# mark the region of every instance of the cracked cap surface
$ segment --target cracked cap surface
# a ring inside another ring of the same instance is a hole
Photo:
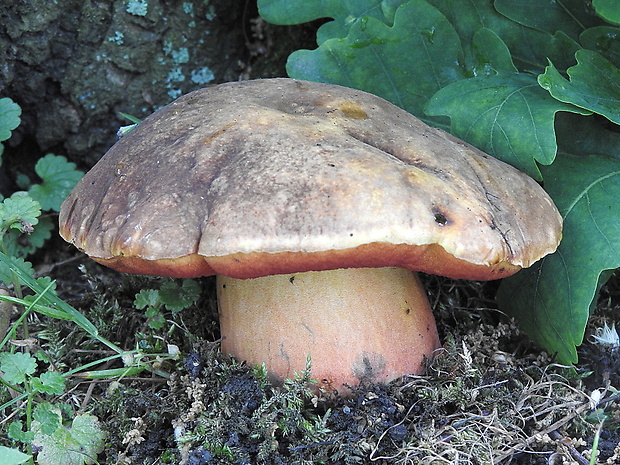
[[[146,118],[137,128],[119,140],[74,189],[60,210],[60,230],[62,237],[99,262],[125,272],[184,277],[218,274],[239,278],[338,268],[395,266],[457,278],[494,279],[510,275],[556,249],[561,236],[561,217],[550,198],[535,181],[512,167],[425,123],[379,97],[355,89],[283,78],[228,83],[195,91],[182,97]]]

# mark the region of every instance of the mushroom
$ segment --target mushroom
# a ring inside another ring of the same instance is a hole
[[[313,376],[326,389],[341,390],[362,380],[382,382],[423,371],[423,363],[440,345],[429,303],[416,271],[475,280],[489,280],[509,276],[555,250],[561,235],[561,218],[550,198],[535,181],[512,167],[425,123],[377,96],[345,87],[281,78],[228,83],[194,91],[155,112],[116,143],[75,188],[60,209],[60,234],[99,263],[124,272],[175,277],[196,277],[216,274],[223,352],[254,364],[263,362],[275,381],[304,369],[310,356]]]

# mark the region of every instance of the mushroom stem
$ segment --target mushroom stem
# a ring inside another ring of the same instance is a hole
[[[387,382],[406,374],[419,374],[423,369],[422,360],[440,346],[434,319],[427,297],[416,273],[400,268],[358,268],[277,275],[251,279],[238,279],[217,275],[217,287],[223,352],[254,364],[265,363],[272,379],[278,382],[306,368],[307,355],[311,356],[312,376],[324,389],[341,391],[344,385],[356,386],[360,381]]]

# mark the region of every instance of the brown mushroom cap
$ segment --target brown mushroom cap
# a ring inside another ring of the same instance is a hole
[[[287,79],[268,79],[224,84],[191,92],[146,118],[137,128],[121,139],[79,183],[60,209],[60,234],[95,260],[124,272],[185,277],[215,274],[245,278],[312,270],[369,267],[400,267],[458,278],[493,279],[507,276],[554,251],[561,237],[561,217],[551,200],[535,181],[508,165],[425,123],[377,96],[344,87]]]

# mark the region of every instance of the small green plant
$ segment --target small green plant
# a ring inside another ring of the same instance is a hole
[[[179,282],[175,281],[170,281],[166,282],[158,289],[143,289],[139,291],[135,298],[134,304],[136,308],[145,311],[148,326],[153,329],[160,329],[164,327],[166,320],[163,310],[166,309],[176,313],[187,308],[196,302],[200,296],[201,289],[199,285],[195,280],[189,279],[184,279]]]
[[[18,127],[21,121],[21,108],[12,99],[4,97],[6,98],[0,98],[0,158],[3,153],[4,146],[1,142],[8,140],[11,136],[12,131]],[[0,165],[1,163],[1,157],[0,159]]]
[[[2,383],[19,393],[26,396],[25,426],[20,419],[8,423],[8,438],[24,444],[31,444],[39,448],[37,464],[63,464],[80,465],[95,462],[94,458],[102,450],[104,435],[95,417],[83,414],[74,415],[71,405],[52,403],[42,399],[62,395],[65,390],[65,377],[57,371],[45,371],[36,377],[38,359],[28,353],[18,352],[14,353],[4,352],[0,354],[0,369],[3,373]],[[40,398],[37,403],[34,398]]]
[[[576,346],[581,344],[594,298],[613,270],[620,266],[620,60],[620,9],[616,0],[550,2],[546,0],[513,1],[509,0],[370,0],[352,1],[258,0],[259,11],[264,19],[275,24],[297,24],[321,18],[332,18],[317,29],[317,49],[296,51],[288,58],[287,71],[290,77],[353,87],[379,95],[433,125],[441,127],[540,180],[557,205],[564,220],[564,236],[557,252],[502,282],[498,297],[500,308],[516,318],[533,339],[564,364],[577,361]]]
[[[9,199],[5,199],[0,207],[0,234],[2,234],[2,251],[11,256],[25,257],[33,253],[43,245],[45,241],[51,237],[51,232],[54,226],[51,215],[47,213],[41,217],[41,211],[48,212],[58,212],[62,202],[83,175],[81,171],[77,170],[75,164],[68,161],[65,157],[52,154],[48,154],[36,162],[34,169],[41,182],[33,182],[25,175],[19,176],[15,183],[24,191],[15,192]],[[0,142],[8,139],[12,131],[18,127],[20,123],[21,108],[9,98],[1,98],[0,103]],[[0,143],[0,156],[4,147]],[[38,224],[37,229],[32,227]]]
[[[36,463],[44,465],[78,465],[94,463],[103,446],[104,434],[96,417],[86,414],[76,414],[71,406],[54,400],[66,394],[67,377],[79,371],[90,377],[119,376],[141,372],[147,366],[142,358],[130,357],[114,344],[101,336],[95,326],[80,312],[59,298],[55,289],[55,282],[48,277],[36,277],[32,264],[25,259],[42,246],[51,235],[54,213],[59,211],[61,203],[83,174],[62,156],[48,154],[36,162],[35,171],[41,182],[33,182],[23,175],[15,182],[21,189],[0,202],[0,280],[6,287],[0,294],[0,383],[3,387],[1,411],[8,412],[7,423],[1,426],[7,444],[0,446],[0,462],[4,465],[18,465],[22,463],[34,463],[33,446],[36,451]],[[28,317],[34,313],[52,318],[73,322],[95,340],[113,350],[115,354],[107,359],[122,358],[138,362],[130,366],[105,372],[84,372],[103,361],[99,360],[63,373],[53,368],[54,364],[29,336]],[[7,140],[20,121],[21,108],[9,99],[4,98],[0,100],[0,142]],[[21,310],[16,320],[11,324],[9,313],[14,305]],[[23,447],[27,454],[18,449]]]
[[[28,462],[33,464],[32,445],[39,448],[37,463],[53,465],[94,463],[92,459],[102,446],[103,432],[99,429],[95,431],[97,423],[87,415],[78,420],[81,415],[75,415],[70,406],[59,403],[51,403],[50,400],[65,393],[67,376],[88,367],[83,367],[62,374],[52,368],[53,364],[42,351],[37,350],[34,355],[18,349],[23,346],[25,350],[33,350],[34,346],[25,339],[23,344],[8,344],[14,339],[19,327],[24,328],[23,333],[27,334],[27,316],[34,312],[60,319],[74,321],[91,335],[120,353],[120,349],[110,342],[98,336],[96,328],[79,312],[57,297],[54,283],[48,277],[34,278],[34,271],[29,263],[19,258],[9,257],[0,251],[0,279],[6,284],[23,283],[34,291],[34,295],[29,295],[19,298],[6,295],[0,295],[2,301],[21,306],[24,310],[0,343],[0,383],[9,391],[14,393],[13,398],[0,405],[0,410],[13,409],[11,422],[5,426],[8,439],[26,447]],[[24,454],[15,449],[4,449],[0,450],[0,456],[6,453],[4,465],[23,463]],[[90,430],[77,428],[87,424],[94,427]],[[39,368],[50,365],[49,369]]]

